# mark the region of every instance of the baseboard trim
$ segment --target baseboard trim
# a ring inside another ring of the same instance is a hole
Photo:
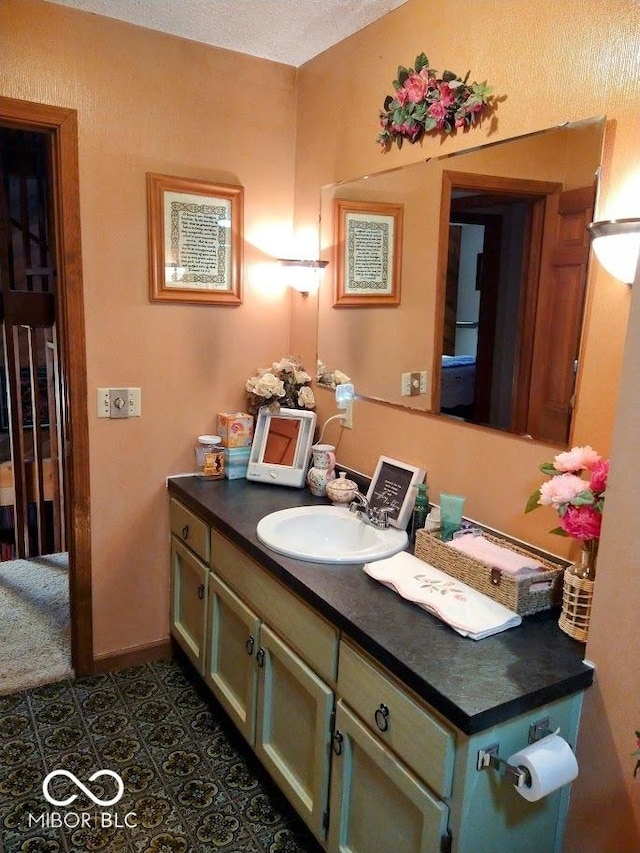
[[[156,660],[172,657],[174,652],[170,638],[146,645],[136,647],[114,654],[108,654],[95,656],[93,662],[93,674],[102,674],[128,667],[141,665]]]

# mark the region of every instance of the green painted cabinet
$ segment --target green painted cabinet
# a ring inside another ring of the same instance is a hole
[[[229,539],[207,526],[187,508],[171,500],[172,632],[272,777],[329,853],[442,853],[561,853],[569,798],[568,785],[533,804],[520,796],[508,780],[494,769],[478,769],[478,752],[495,747],[504,759],[528,743],[532,726],[544,724],[575,746],[582,698],[580,692],[543,705],[475,735],[466,735],[407,688],[401,681]]]

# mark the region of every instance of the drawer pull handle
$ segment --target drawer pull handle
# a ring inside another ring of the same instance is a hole
[[[332,737],[332,746],[333,752],[337,755],[341,755],[343,747],[342,745],[344,738],[342,733],[337,729]]]
[[[376,724],[379,730],[383,732],[387,730],[389,726],[389,710],[387,706],[382,702],[379,707],[375,712],[374,716]]]
[[[205,589],[204,584],[200,584],[197,591],[198,597],[201,600],[203,600],[204,596]]]
[[[188,524],[185,524],[182,529],[182,537],[184,540],[188,539],[189,535],[190,529]]]
[[[263,647],[260,647],[256,655],[256,657],[257,663],[259,667],[263,667],[264,665],[265,655],[265,651]]]
[[[253,653],[254,648],[255,640],[253,636],[249,636],[245,644],[245,650],[250,657]]]

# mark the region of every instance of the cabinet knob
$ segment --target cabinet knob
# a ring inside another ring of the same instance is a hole
[[[265,654],[265,649],[262,647],[260,647],[256,655],[256,657],[257,663],[259,667],[263,667],[264,666]]]
[[[332,746],[333,752],[337,755],[341,755],[343,747],[342,745],[343,743],[344,737],[340,731],[336,730],[332,737]]]
[[[198,598],[203,601],[205,589],[204,584],[200,584],[197,591]]]
[[[255,640],[253,636],[249,636],[245,644],[245,650],[250,657],[253,653],[254,648]]]
[[[188,524],[185,524],[182,529],[182,537],[184,540],[188,539],[190,529]]]
[[[376,724],[379,730],[383,732],[387,730],[389,726],[389,710],[387,706],[382,702],[379,707],[375,712],[374,716]]]

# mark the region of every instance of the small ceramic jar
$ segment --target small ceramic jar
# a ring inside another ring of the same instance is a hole
[[[341,505],[350,503],[355,497],[358,490],[357,485],[354,481],[346,479],[346,472],[339,472],[339,477],[326,485],[326,494],[334,505]]]

